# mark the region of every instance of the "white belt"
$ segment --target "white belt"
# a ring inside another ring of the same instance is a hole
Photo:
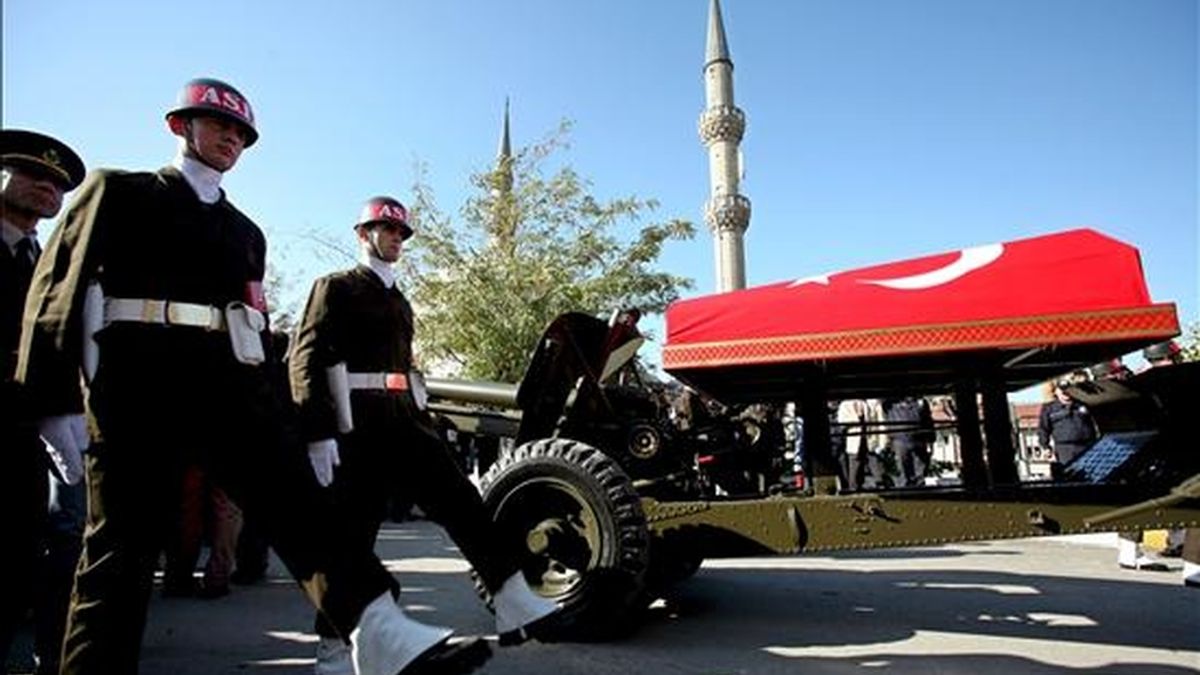
[[[199,327],[211,330],[226,331],[225,315],[219,308],[200,304],[162,300],[114,298],[106,298],[104,302],[104,324],[116,321]]]
[[[366,373],[347,373],[347,379],[348,385],[351,390],[405,391],[409,389],[408,376],[404,373],[380,372],[370,372]]]

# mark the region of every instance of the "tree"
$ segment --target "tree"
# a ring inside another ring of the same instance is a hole
[[[276,332],[291,333],[296,323],[297,308],[295,302],[286,300],[294,284],[286,276],[279,266],[273,263],[267,263],[264,289],[267,305],[271,313],[271,329]]]
[[[657,201],[634,196],[603,202],[589,193],[590,184],[567,165],[546,178],[542,168],[552,153],[565,148],[570,125],[565,122],[543,140],[521,150],[514,156],[502,156],[494,170],[471,176],[472,194],[463,206],[457,223],[440,210],[419,166],[410,217],[418,234],[403,261],[409,294],[418,310],[418,342],[425,363],[444,364],[465,377],[514,382],[521,377],[529,354],[544,327],[561,312],[572,310],[601,315],[619,307],[636,307],[645,312],[661,312],[692,280],[653,269],[666,241],[691,239],[696,231],[689,221],[678,219],[642,224],[637,234],[623,241],[618,232],[621,225],[642,223],[647,213],[657,209]]]
[[[1184,361],[1200,361],[1200,322],[1196,322],[1187,327],[1185,335],[1180,340],[1180,344]]]

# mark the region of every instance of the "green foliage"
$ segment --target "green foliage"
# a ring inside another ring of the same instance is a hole
[[[1179,340],[1182,355],[1185,362],[1200,361],[1200,322],[1196,322],[1188,326]]]
[[[294,301],[290,302],[284,298],[288,298],[294,285],[277,264],[267,263],[264,291],[271,318],[271,331],[290,333],[293,329],[296,323],[298,311]]]
[[[589,193],[590,184],[568,166],[547,177],[542,170],[547,158],[565,147],[570,125],[563,123],[553,134],[500,163],[494,170],[471,176],[473,194],[462,207],[458,223],[440,210],[423,171],[419,171],[409,215],[417,232],[404,259],[408,289],[418,314],[418,342],[424,362],[454,365],[464,377],[514,382],[521,377],[529,354],[544,327],[562,311],[579,311],[601,315],[619,307],[638,307],[644,312],[659,312],[691,285],[691,280],[659,271],[653,268],[666,241],[690,239],[696,230],[689,221],[643,222],[658,202],[633,196],[604,202]],[[638,228],[633,236],[619,234]]]

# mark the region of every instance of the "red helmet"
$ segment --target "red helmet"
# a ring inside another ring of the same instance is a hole
[[[176,105],[165,114],[167,118],[178,115],[190,116],[211,115],[229,119],[240,124],[245,130],[247,135],[245,145],[248,149],[258,140],[258,133],[255,127],[254,115],[248,100],[232,86],[219,80],[208,78],[197,78],[187,82],[179,93]]]
[[[408,216],[407,209],[398,200],[385,196],[376,196],[366,202],[354,227],[366,227],[376,224],[388,224],[399,227],[405,240],[412,236],[413,230],[408,223]]]

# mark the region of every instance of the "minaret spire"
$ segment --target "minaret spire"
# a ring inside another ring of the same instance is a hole
[[[706,67],[717,61],[727,61],[732,66],[728,50],[723,21],[718,0],[711,0],[710,9],[706,55]]]
[[[501,134],[497,154],[497,174],[496,190],[502,192],[510,192],[513,185],[513,173],[510,137],[509,101],[507,96],[505,100]]]
[[[699,135],[708,149],[710,170],[710,198],[705,206],[705,219],[713,232],[715,247],[717,290],[722,292],[745,288],[744,232],[748,228],[751,210],[749,200],[738,192],[741,175],[739,147],[746,127],[745,115],[734,103],[733,80],[733,64],[729,54],[719,0],[711,0],[710,5],[704,73],[706,100],[706,108],[699,118]]]
[[[505,101],[502,125],[502,129],[497,156],[498,159],[511,158],[511,153],[509,121],[509,99],[507,96]]]

